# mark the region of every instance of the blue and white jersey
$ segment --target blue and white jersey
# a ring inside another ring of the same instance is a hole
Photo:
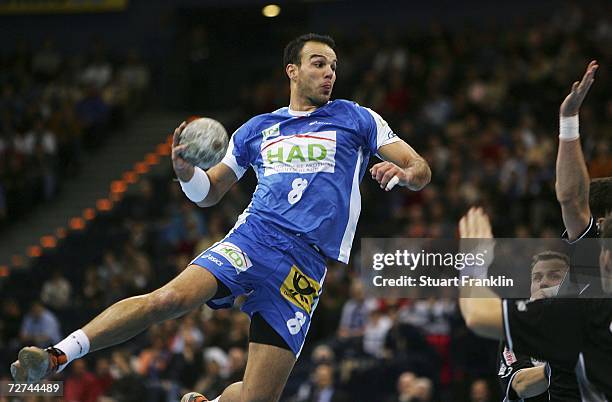
[[[309,244],[316,246],[327,256],[347,264],[361,208],[359,184],[367,168],[369,157],[377,152],[380,147],[400,140],[384,120],[374,111],[347,100],[334,100],[312,112],[297,112],[285,107],[271,113],[255,116],[243,125],[233,134],[223,163],[230,167],[240,179],[248,167],[252,166],[256,173],[258,183],[251,202],[239,219],[237,225],[252,215],[264,223],[270,223],[299,236]]]

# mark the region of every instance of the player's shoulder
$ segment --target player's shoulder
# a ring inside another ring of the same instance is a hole
[[[363,122],[370,123],[374,121],[377,115],[373,110],[354,101],[345,99],[337,99],[329,103],[331,104],[328,106],[336,112],[342,112],[351,115],[353,118]]]
[[[344,99],[336,99],[331,101],[327,107],[335,109],[339,109],[344,110],[355,112],[361,112],[366,109],[355,101]]]
[[[271,112],[254,116],[248,120],[238,128],[234,134],[248,137],[255,136],[259,134],[263,131],[269,128],[282,121],[281,115],[275,112]]]

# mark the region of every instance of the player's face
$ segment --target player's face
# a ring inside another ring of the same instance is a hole
[[[531,278],[531,296],[533,297],[537,296],[538,290],[551,288],[560,284],[566,273],[568,268],[566,263],[559,259],[551,259],[549,260],[543,260],[536,263],[532,269]]]
[[[600,253],[600,273],[603,293],[612,294],[612,251],[603,249]]]
[[[297,84],[297,89],[300,95],[306,99],[313,105],[319,107],[324,105],[329,101],[336,78],[336,69],[337,61],[335,52],[328,46],[322,43],[314,42],[306,42],[302,50],[301,59],[301,64],[298,69]]]

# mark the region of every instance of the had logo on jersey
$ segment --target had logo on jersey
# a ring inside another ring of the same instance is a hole
[[[321,285],[315,280],[304,274],[297,266],[293,265],[289,273],[281,286],[280,291],[283,297],[296,306],[311,314],[314,302],[319,296],[321,289]]]
[[[253,265],[248,255],[235,245],[229,242],[221,242],[216,245],[209,250],[219,254],[225,258],[236,270],[238,274],[245,271]]]
[[[326,172],[333,173],[335,168],[336,138],[336,131],[322,131],[271,138],[265,139],[261,145],[261,155],[264,167],[264,175],[266,176],[278,173],[307,173]]]

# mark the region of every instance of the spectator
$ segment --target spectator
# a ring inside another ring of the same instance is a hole
[[[416,375],[412,372],[409,371],[401,373],[398,379],[396,387],[397,394],[387,400],[387,402],[412,402],[415,395],[415,383],[417,379]]]
[[[365,298],[363,284],[359,279],[355,279],[351,282],[350,295],[350,299],[344,304],[337,334],[343,348],[354,351],[360,350],[362,346],[358,346],[363,336],[368,314],[370,308]]]
[[[94,374],[87,370],[87,368],[85,360],[80,360],[75,364],[71,365],[70,374],[66,377],[64,389],[64,399],[68,402],[97,402],[99,396],[103,394],[103,391],[100,383]]]
[[[42,303],[37,301],[32,303],[30,310],[24,317],[21,328],[20,338],[23,344],[31,345],[35,345],[39,347],[46,347],[54,344],[61,340],[60,326],[58,321],[54,314],[45,308]]]
[[[334,373],[334,368],[332,365],[323,363],[317,366],[313,374],[312,382],[303,385],[298,392],[295,401],[298,402],[347,402],[351,399],[344,392],[335,386]]]
[[[69,306],[72,302],[72,288],[70,283],[62,274],[61,270],[57,269],[52,273],[52,278],[46,281],[43,285],[40,297],[43,303],[57,310],[62,310]]]
[[[390,328],[392,327],[393,323],[392,319],[388,316],[385,313],[381,307],[370,311],[367,321],[364,328],[363,339],[363,349],[366,354],[378,358],[382,358],[384,355],[384,351],[385,339]]]
[[[491,402],[490,396],[490,392],[488,383],[483,379],[477,379],[471,384],[470,391],[470,402]]]

